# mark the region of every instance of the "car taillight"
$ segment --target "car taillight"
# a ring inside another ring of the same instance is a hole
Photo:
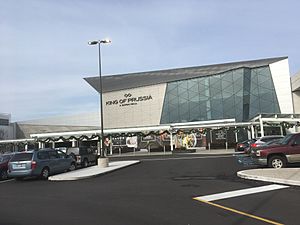
[[[36,161],[31,161],[31,168],[33,171],[36,167],[37,166]]]
[[[251,146],[252,148],[256,148],[257,146],[257,144],[256,143],[252,143]]]

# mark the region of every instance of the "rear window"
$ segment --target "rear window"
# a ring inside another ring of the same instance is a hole
[[[67,154],[74,153],[72,154],[78,155],[79,153],[79,148],[68,148],[67,150]]]
[[[281,139],[283,138],[279,136],[277,137],[264,137],[260,139],[262,140],[260,141],[267,142],[274,140]]]
[[[0,162],[8,161],[11,157],[10,155],[4,155],[0,156]]]
[[[32,159],[33,153],[17,153],[17,155],[16,153],[10,161],[12,162],[21,161],[30,161]]]

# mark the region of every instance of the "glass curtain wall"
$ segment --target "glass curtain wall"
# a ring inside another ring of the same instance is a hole
[[[181,122],[203,121],[210,120],[236,118],[236,121],[247,121],[254,116],[260,113],[280,113],[279,105],[275,91],[270,70],[268,66],[252,69],[242,68],[215,75],[173,82],[168,83],[165,97],[161,120],[161,124]]]

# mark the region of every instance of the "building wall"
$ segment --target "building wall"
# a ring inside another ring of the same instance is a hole
[[[294,113],[299,114],[300,114],[300,91],[295,91],[297,92],[293,92],[293,97],[294,109]]]
[[[24,121],[19,121],[18,124],[39,125],[51,125],[72,126],[99,126],[99,111],[97,112],[91,112],[78,114],[72,115],[55,116],[41,119],[30,120]]]
[[[289,67],[288,60],[289,59],[286,59],[270,64],[270,68],[275,88],[275,89],[279,104],[281,113],[285,113],[289,114],[293,113],[293,105],[291,88]]]
[[[10,114],[0,113],[0,140],[14,139],[14,132],[13,126],[10,121],[11,121],[11,116]]]
[[[293,95],[294,112],[295,113],[300,114],[300,72],[298,72],[298,73],[291,77],[291,83]]]
[[[142,126],[146,126],[159,125],[160,123],[162,108],[163,105],[166,87],[166,84],[157,84],[159,85],[154,85],[112,92],[105,93],[103,94],[104,116],[104,128],[114,128]]]

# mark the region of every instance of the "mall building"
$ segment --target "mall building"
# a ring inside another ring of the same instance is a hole
[[[173,69],[116,75],[102,77],[103,86],[104,134],[111,139],[137,137],[137,148],[149,148],[145,146],[154,140],[165,150],[184,147],[210,147],[222,148],[232,146],[237,142],[254,137],[277,134],[286,134],[286,132],[297,132],[300,120],[300,74],[290,77],[288,57],[277,57],[264,59]],[[17,123],[18,134],[17,138],[56,143],[64,137],[64,141],[71,137],[90,136],[99,134],[99,112],[76,116],[51,118],[21,122]],[[99,76],[83,78],[100,94]],[[187,142],[193,142],[188,144],[183,142],[185,137]]]

